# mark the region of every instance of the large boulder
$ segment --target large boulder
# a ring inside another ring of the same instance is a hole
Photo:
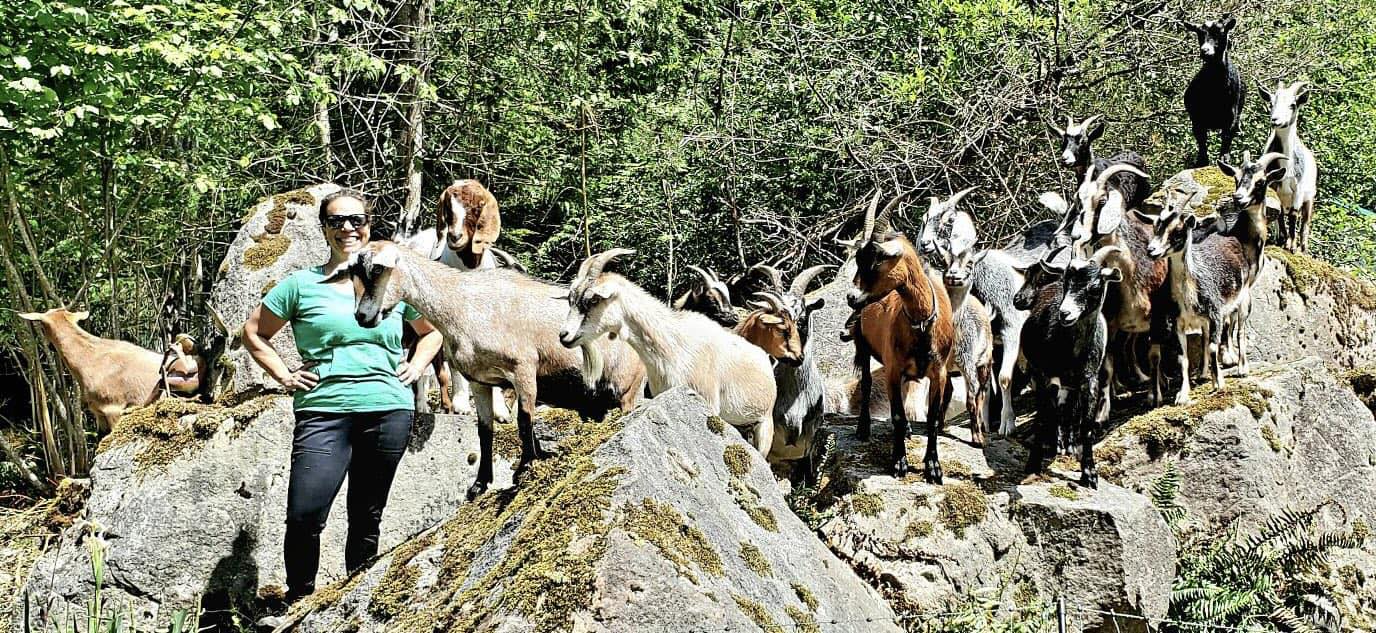
[[[253,394],[280,389],[280,385],[268,377],[239,343],[243,325],[264,296],[278,281],[295,271],[323,264],[329,256],[317,213],[320,200],[340,189],[336,185],[322,184],[264,198],[251,208],[220,266],[210,300],[210,306],[223,322],[228,334],[227,349],[220,362],[227,374],[218,387],[222,395]],[[270,342],[290,368],[301,364],[290,326],[286,325]]]
[[[563,456],[537,463],[518,488],[484,495],[461,509],[451,520],[405,543],[347,581],[322,590],[293,612],[286,629],[307,632],[444,630],[449,631],[607,631],[796,630],[861,631],[897,631],[893,613],[880,596],[831,553],[789,509],[765,461],[735,433],[711,417],[699,396],[679,387],[643,404],[618,421],[578,422]]]
[[[110,544],[103,598],[106,604],[124,604],[153,621],[166,622],[166,609],[187,607],[199,596],[208,610],[236,609],[242,614],[252,614],[256,597],[280,596],[284,579],[282,555],[287,489],[294,420],[289,397],[268,395],[232,407],[198,405],[171,399],[130,413],[103,443],[90,474],[90,497],[81,522],[65,531],[58,546],[50,547],[34,567],[27,584],[35,605],[45,605],[55,613],[83,613],[93,588],[88,551],[78,543],[85,533],[99,529]],[[471,417],[419,415],[406,453],[402,459],[382,522],[381,547],[388,548],[454,514],[477,471],[470,458],[477,449],[476,427]],[[335,500],[322,540],[320,584],[342,576],[348,482]],[[509,467],[504,460],[500,471],[509,483]]]
[[[1306,255],[1291,253],[1277,247],[1266,247],[1262,270],[1251,291],[1252,301],[1251,314],[1247,322],[1249,360],[1282,363],[1316,357],[1333,366],[1348,369],[1376,363],[1376,285]]]
[[[833,513],[820,530],[829,545],[862,574],[890,588],[891,601],[914,613],[949,611],[969,595],[993,591],[1007,610],[1041,611],[1059,595],[1072,607],[1155,618],[1166,615],[1177,547],[1170,529],[1146,497],[1108,483],[1093,491],[1072,483],[1079,473],[1055,468],[1049,480],[1021,484],[1025,451],[1015,443],[997,437],[983,450],[944,435],[937,440],[945,475],[944,485],[927,485],[917,473],[900,480],[886,474],[887,429],[877,424],[872,442],[857,442],[851,426],[835,424],[836,456],[818,501]],[[1086,613],[1071,623],[1074,630],[1145,631],[1140,620],[1125,618],[1112,619]],[[920,463],[926,443],[924,437],[908,440],[909,462]]]

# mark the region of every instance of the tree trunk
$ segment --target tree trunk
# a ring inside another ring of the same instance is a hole
[[[429,73],[428,41],[431,29],[430,21],[435,0],[410,0],[399,11],[397,29],[406,35],[405,49],[398,61],[410,67],[415,72],[404,84],[400,99],[406,110],[405,117],[400,121],[398,173],[401,181],[401,188],[406,192],[398,223],[398,232],[408,236],[416,231],[422,203],[423,174],[422,169],[424,98],[422,91]]]

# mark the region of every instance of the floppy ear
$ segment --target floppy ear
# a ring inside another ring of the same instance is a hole
[[[495,243],[500,234],[501,224],[498,202],[487,189],[475,181],[471,181],[468,185],[470,193],[481,199],[468,210],[468,217],[465,221],[472,225],[472,242],[480,241],[489,244]]]
[[[435,230],[438,238],[442,243],[445,239],[444,235],[447,230],[449,219],[449,211],[451,203],[452,191],[452,186],[443,190],[440,195],[437,205]]]
[[[1266,172],[1265,177],[1267,181],[1273,183],[1284,178],[1286,171],[1286,166],[1280,163],[1283,161],[1288,161],[1288,158],[1277,158],[1272,161],[1272,167]]]
[[[592,295],[603,300],[611,298],[616,295],[615,288],[603,285],[594,287],[591,291]]]
[[[1116,189],[1109,194],[1108,200],[1101,206],[1095,231],[1097,235],[1107,235],[1113,233],[1122,222],[1124,214],[1124,202],[1120,193]]]
[[[1038,199],[1041,204],[1050,210],[1059,214],[1065,213],[1068,208],[1068,204],[1059,193],[1047,191],[1039,195]]]
[[[384,244],[377,252],[373,253],[370,259],[371,264],[387,268],[396,268],[398,264],[399,254],[397,247],[393,244]]]
[[[1198,217],[1192,213],[1186,213],[1183,221],[1187,229],[1193,230],[1199,224]]]
[[[889,240],[878,245],[881,253],[887,258],[896,258],[902,255],[902,248],[897,240]]]
[[[18,316],[23,319],[31,321],[41,321],[43,316],[42,313],[31,312],[27,313],[19,313]]]

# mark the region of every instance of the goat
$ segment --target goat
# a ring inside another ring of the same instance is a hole
[[[941,281],[950,301],[955,329],[955,345],[947,371],[958,373],[964,378],[966,389],[966,407],[971,422],[972,444],[983,445],[986,422],[984,400],[991,386],[993,339],[989,312],[978,298],[970,296],[969,280],[974,256],[973,247],[977,240],[973,218],[967,211],[957,211],[955,204],[974,188],[955,193],[944,203],[935,197],[930,198],[929,209],[925,217],[919,248],[926,256],[931,270],[941,275]],[[942,410],[948,406],[951,390],[950,384],[943,395]]]
[[[1199,331],[1205,344],[1204,374],[1212,377],[1216,387],[1222,387],[1222,373],[1219,355],[1226,322],[1237,314],[1241,306],[1249,304],[1251,278],[1243,244],[1236,237],[1208,230],[1221,220],[1217,214],[1201,219],[1178,205],[1169,205],[1154,220],[1153,234],[1147,252],[1152,258],[1168,260],[1170,295],[1178,312],[1177,337],[1181,386],[1175,397],[1176,405],[1189,402],[1189,362],[1186,343],[1188,332]],[[1158,364],[1154,396],[1159,402],[1164,387],[1165,377]],[[1196,243],[1196,228],[1205,235]]]
[[[762,456],[768,456],[774,440],[772,412],[776,399],[776,387],[769,357],[763,350],[697,312],[674,310],[619,274],[604,272],[605,266],[619,257],[634,254],[634,250],[617,248],[594,255],[583,262],[566,296],[569,305],[558,338],[565,347],[586,345],[605,336],[624,340],[644,364],[651,396],[657,395],[674,386],[687,385],[704,398],[713,414],[736,427],[747,427],[754,445]]]
[[[1290,160],[1285,156],[1277,152],[1267,153],[1253,163],[1249,152],[1244,152],[1243,165],[1235,167],[1221,160],[1217,163],[1221,171],[1233,178],[1236,184],[1233,201],[1238,213],[1232,224],[1223,232],[1238,239],[1242,246],[1247,268],[1247,280],[1254,281],[1259,277],[1264,247],[1269,235],[1265,193],[1284,178],[1287,170],[1278,162]],[[1240,305],[1234,317],[1225,325],[1225,339],[1236,355],[1238,376],[1248,376],[1249,370],[1246,349],[1247,336],[1244,325],[1250,314],[1250,301]]]
[[[1292,252],[1307,252],[1308,238],[1317,188],[1317,168],[1313,154],[1297,135],[1297,125],[1300,107],[1307,103],[1309,88],[1306,82],[1298,81],[1287,86],[1280,81],[1274,94],[1261,85],[1260,89],[1269,104],[1272,130],[1264,148],[1266,153],[1279,153],[1287,158],[1285,176],[1274,185],[1282,207],[1279,232],[1281,245]]]
[[[726,284],[721,281],[713,271],[689,265],[688,267],[698,277],[689,283],[688,288],[671,304],[675,310],[688,310],[703,314],[724,327],[736,327],[740,319],[733,308],[731,292]]]
[[[470,500],[485,491],[492,482],[493,404],[495,387],[512,387],[518,403],[517,426],[522,449],[516,472],[521,475],[532,461],[546,456],[535,438],[532,420],[537,402],[575,410],[585,417],[599,417],[615,407],[628,412],[641,394],[645,371],[630,348],[617,341],[586,341],[580,353],[557,341],[563,303],[554,298],[565,290],[507,269],[458,271],[394,243],[378,240],[352,254],[345,268],[320,283],[330,283],[346,277],[353,279],[356,321],[364,327],[373,327],[402,300],[418,309],[445,336],[451,366],[469,381],[484,387],[473,390],[477,407],[480,460],[478,475],[466,493]]]
[[[72,312],[64,308],[55,308],[42,313],[20,313],[22,319],[39,322],[45,336],[54,347],[80,387],[83,403],[96,419],[98,431],[108,433],[128,409],[154,403],[162,393],[162,379],[164,368],[164,355],[128,342],[97,337],[83,330],[77,323],[89,317],[88,312]],[[179,392],[197,392],[202,381],[197,379],[171,381],[168,386]],[[206,365],[194,356],[190,356],[187,363],[174,367],[176,374],[197,373]]]
[[[908,470],[905,441],[908,434],[909,418],[904,406],[909,390],[918,388],[918,382],[926,378],[927,394],[925,412],[927,442],[923,473],[927,482],[940,483],[943,477],[938,459],[937,434],[944,422],[944,411],[940,406],[947,387],[947,368],[954,345],[955,334],[949,298],[929,276],[915,248],[901,233],[889,232],[888,215],[908,194],[898,193],[877,218],[875,212],[880,195],[877,191],[869,206],[856,255],[857,267],[847,299],[849,306],[861,314],[851,329],[856,348],[855,363],[860,373],[861,408],[856,436],[866,440],[870,434],[869,395],[872,382],[868,363],[873,356],[883,364],[891,410],[892,434],[892,475],[902,478]]]
[[[1198,25],[1182,21],[1181,26],[1197,35],[1202,64],[1184,92],[1184,104],[1190,118],[1197,149],[1193,167],[1208,166],[1208,131],[1219,130],[1221,134],[1221,156],[1229,156],[1233,139],[1240,133],[1243,108],[1247,90],[1238,69],[1229,56],[1229,35],[1237,23],[1233,15],[1225,15],[1221,20],[1204,22]]]
[[[1123,272],[1105,264],[1109,258],[1120,254],[1121,246],[1105,246],[1086,259],[1068,258],[1070,248],[1061,247],[1027,270],[1025,283],[1015,298],[1015,306],[1030,312],[1022,333],[1023,350],[1037,391],[1036,438],[1029,452],[1026,471],[1029,475],[1042,472],[1051,454],[1068,451],[1078,445],[1081,468],[1080,484],[1097,489],[1098,477],[1093,454],[1093,446],[1108,412],[1107,383],[1101,379],[1109,328],[1101,310],[1111,284],[1122,280]]]
[[[1145,175],[1146,167],[1144,158],[1135,152],[1127,151],[1114,155],[1107,159],[1094,157],[1092,143],[1102,135],[1106,126],[1097,114],[1077,123],[1070,117],[1064,130],[1051,124],[1050,129],[1061,138],[1061,165],[1074,169],[1078,182],[1082,182],[1116,164],[1129,164],[1144,173],[1119,173],[1109,180],[1109,186],[1120,191],[1127,208],[1139,208],[1150,194],[1150,183]]]
[[[750,299],[759,293],[772,291],[780,294],[784,291],[781,274],[775,267],[766,264],[760,263],[752,266],[728,279],[725,284],[727,293],[731,303],[736,306],[746,308]]]
[[[811,314],[825,305],[824,298],[807,299],[807,287],[817,275],[831,266],[823,265],[805,269],[795,277],[787,293],[781,295],[770,292],[758,295],[762,301],[754,303],[760,308],[746,316],[736,331],[746,340],[760,347],[779,362],[773,367],[777,392],[773,410],[774,434],[769,456],[771,462],[793,462],[791,479],[796,483],[814,484],[818,446],[813,440],[822,420],[824,401],[824,379],[815,362],[810,327]]]

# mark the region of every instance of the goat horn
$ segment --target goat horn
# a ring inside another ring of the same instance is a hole
[[[633,249],[619,248],[615,248],[594,255],[586,259],[580,272],[579,278],[589,282],[596,280],[601,275],[603,270],[606,265],[618,257],[625,255],[633,255],[637,252]]]
[[[971,186],[950,196],[945,203],[946,207],[950,209],[972,191],[977,187]]]
[[[874,231],[875,221],[875,216],[881,194],[881,190],[876,188],[874,195],[868,205],[864,221],[861,241],[871,239]]]
[[[808,285],[812,282],[814,278],[824,270],[833,267],[832,265],[818,265],[806,269],[800,272],[794,279],[789,291],[793,294],[799,297],[803,297],[806,293]]]
[[[875,221],[875,233],[887,233],[890,228],[890,214],[915,190],[909,190],[895,195],[885,206],[880,212]]]
[[[1145,178],[1150,178],[1146,173],[1129,164],[1119,163],[1106,168],[1097,178],[1095,182],[1096,188],[1102,192],[1106,187],[1108,179],[1117,174],[1127,172]]]
[[[778,269],[771,265],[761,263],[751,266],[749,270],[759,270],[764,272],[769,278],[774,288],[780,291],[783,289],[782,274]]]
[[[1106,260],[1110,255],[1117,254],[1123,254],[1124,250],[1121,246],[1115,245],[1108,245],[1100,248],[1094,252],[1090,259],[1094,261],[1097,265],[1103,266]]]
[[[1082,121],[1080,125],[1080,132],[1087,132],[1093,123],[1097,121],[1102,115],[1095,114],[1089,117]]]
[[[1269,168],[1271,163],[1276,160],[1289,160],[1288,156],[1277,152],[1270,152],[1263,155],[1258,159],[1257,164],[1260,167]]]
[[[700,276],[708,287],[710,287],[714,280],[712,275],[705,270],[695,265],[688,265],[687,268]]]
[[[773,313],[778,314],[783,314],[787,312],[782,299],[777,293],[767,291],[756,293],[754,296],[768,305],[768,310]]]

